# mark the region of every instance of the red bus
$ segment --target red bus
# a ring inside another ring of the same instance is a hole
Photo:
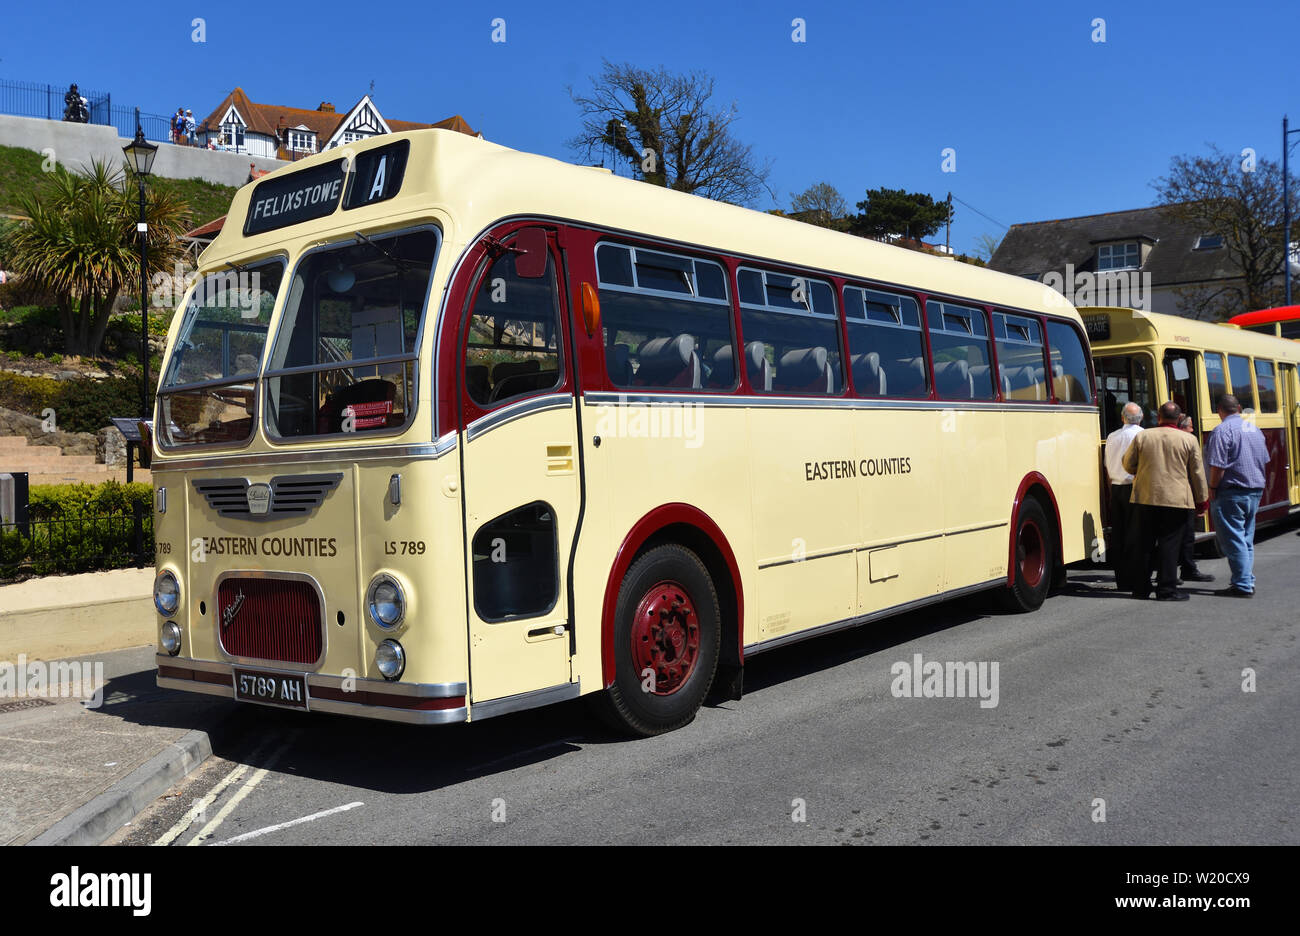
[[[1244,313],[1229,319],[1229,323],[1247,330],[1289,339],[1300,340],[1300,305],[1290,305]]]

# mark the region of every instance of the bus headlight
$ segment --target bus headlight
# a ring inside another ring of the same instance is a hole
[[[386,680],[397,680],[403,673],[405,665],[405,653],[400,643],[391,639],[386,639],[377,646],[375,657],[375,666]]]
[[[173,621],[168,621],[161,627],[161,644],[164,650],[170,655],[174,656],[180,651],[182,634],[179,625]]]
[[[388,629],[393,628],[401,622],[404,616],[406,600],[402,587],[395,578],[387,574],[381,574],[373,579],[367,591],[367,610],[371,619],[376,625]]]
[[[154,588],[154,597],[155,607],[162,616],[169,616],[175,614],[179,606],[180,592],[180,586],[174,574],[169,571],[164,571],[156,577]]]

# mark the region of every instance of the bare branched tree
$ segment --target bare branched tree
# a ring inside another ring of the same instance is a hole
[[[651,70],[606,61],[599,77],[593,77],[589,94],[568,93],[581,112],[582,130],[568,144],[588,162],[603,150],[611,150],[643,181],[721,201],[749,205],[764,192],[773,195],[767,185],[771,164],[758,164],[750,145],[743,144],[732,135],[732,124],[739,118],[735,103],[722,109],[713,106],[714,80],[702,71],[679,76],[664,69]]]
[[[847,229],[847,224],[844,220],[847,213],[847,205],[843,197],[833,186],[826,182],[820,182],[797,194],[792,197],[790,213],[799,219],[818,226],[842,230]]]
[[[1154,181],[1158,202],[1170,216],[1196,225],[1205,233],[1220,234],[1233,265],[1241,272],[1241,280],[1202,289],[1180,290],[1180,305],[1197,308],[1195,317],[1220,319],[1244,311],[1280,305],[1283,255],[1283,191],[1281,167],[1276,161],[1262,160],[1246,162],[1213,146],[1209,155],[1174,157],[1169,174]],[[1300,200],[1293,185],[1291,194],[1293,219],[1297,216]]]

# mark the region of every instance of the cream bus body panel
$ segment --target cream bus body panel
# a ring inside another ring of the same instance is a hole
[[[463,555],[459,536],[438,535],[440,531],[461,529],[460,505],[453,482],[458,473],[455,450],[436,459],[357,462],[322,460],[306,464],[154,472],[154,484],[168,489],[166,514],[155,514],[160,569],[176,570],[184,588],[178,614],[157,621],[176,620],[185,633],[180,658],[240,663],[222,647],[216,585],[223,575],[244,571],[308,575],[323,596],[323,656],[316,664],[261,663],[262,668],[285,669],[380,680],[372,670],[375,647],[387,637],[399,638],[408,651],[409,664],[402,680],[421,683],[459,683],[468,681],[468,661],[465,654]],[[341,472],[343,478],[310,519],[252,521],[218,517],[192,485],[194,481],[235,476],[268,484],[273,476],[307,472]],[[371,622],[363,606],[368,582],[379,572],[393,573],[406,585],[408,604],[403,621],[389,630]],[[274,550],[295,539],[326,540],[335,555],[322,557],[275,555]],[[396,508],[388,501],[391,475],[402,475],[402,503]]]

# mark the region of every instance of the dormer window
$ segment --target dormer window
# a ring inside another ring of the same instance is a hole
[[[1219,249],[1224,246],[1224,239],[1222,235],[1218,234],[1203,234],[1198,237],[1194,250],[1210,250]]]
[[[1113,244],[1104,244],[1098,247],[1097,266],[1098,271],[1111,271],[1133,269],[1139,268],[1139,246],[1137,242]]]
[[[305,129],[293,129],[288,132],[288,148],[292,151],[315,153],[317,147],[315,132]]]

